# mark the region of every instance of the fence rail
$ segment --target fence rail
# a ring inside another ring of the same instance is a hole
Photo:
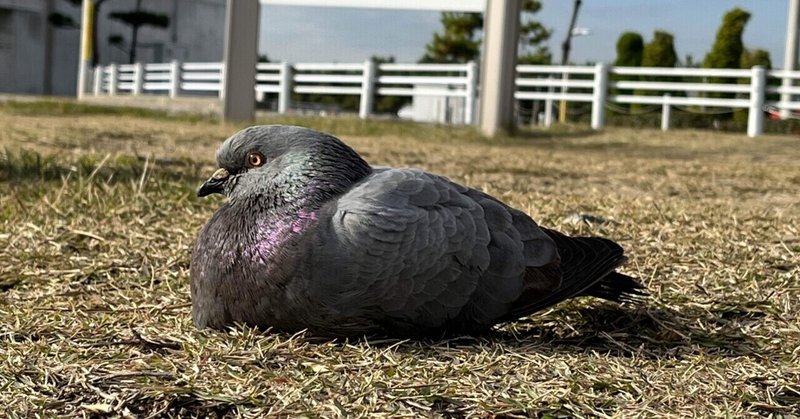
[[[591,126],[598,129],[604,125],[606,108],[616,105],[662,105],[662,129],[669,129],[671,109],[676,106],[695,107],[701,112],[705,107],[748,110],[748,136],[757,136],[763,131],[764,109],[791,111],[800,110],[800,101],[781,102],[778,98],[780,94],[800,95],[800,86],[779,86],[781,79],[800,82],[800,71],[766,70],[760,67],[748,69],[657,68],[653,67],[614,67],[599,64],[590,66],[517,65],[515,99],[522,100],[544,101],[544,125],[551,126],[556,101],[591,103]],[[371,61],[360,63],[258,63],[254,91],[255,97],[261,101],[268,95],[277,95],[279,113],[290,111],[292,94],[348,95],[361,96],[359,115],[364,119],[371,115],[375,96],[438,96],[464,100],[463,121],[468,124],[474,123],[478,96],[478,68],[476,63],[448,64],[375,63]],[[198,63],[173,61],[169,63],[134,64],[99,66],[94,69],[93,91],[94,95],[143,94],[167,94],[172,97],[201,94],[223,96],[222,84],[223,64],[218,62]]]

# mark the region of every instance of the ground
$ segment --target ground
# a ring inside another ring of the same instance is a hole
[[[469,129],[336,119],[281,119],[320,128],[340,136],[374,164],[422,167],[483,190],[528,213],[541,224],[573,234],[602,235],[622,243],[630,257],[624,271],[643,280],[652,294],[643,304],[619,306],[589,298],[575,300],[501,328],[489,336],[432,341],[380,340],[325,341],[309,336],[262,333],[242,327],[228,332],[199,331],[191,324],[188,267],[192,240],[222,199],[197,199],[193,191],[213,170],[215,146],[240,127],[202,118],[168,117],[149,111],[113,110],[69,104],[0,104],[0,269],[0,404],[13,416],[299,416],[461,416],[620,417],[753,416],[798,417],[800,407],[800,139],[787,136],[765,136],[750,140],[743,135],[695,131],[666,132],[618,129],[595,132],[576,127],[523,133],[519,139],[485,140]]]

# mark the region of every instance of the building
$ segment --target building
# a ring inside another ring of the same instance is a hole
[[[81,7],[68,0],[0,0],[0,93],[59,95],[75,95],[79,56]],[[222,57],[225,13],[225,0],[94,0],[99,3],[96,32],[98,64],[128,63],[132,27],[109,17],[110,13],[135,11],[138,3],[143,10],[166,16],[170,22],[166,28],[143,26],[139,29],[136,51],[136,60],[142,62],[163,62],[175,59],[186,61],[220,61]]]

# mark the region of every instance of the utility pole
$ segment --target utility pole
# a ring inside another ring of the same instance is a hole
[[[788,0],[788,18],[786,39],[784,61],[784,71],[792,71],[796,69],[798,60],[798,20],[800,20],[800,0]],[[782,81],[782,87],[784,91],[781,95],[780,102],[784,104],[791,102],[793,96],[786,90],[792,87],[792,79],[788,77],[784,77]],[[789,118],[791,114],[790,110],[784,108],[779,109],[781,119],[785,119]]]
[[[88,76],[91,65],[92,56],[94,47],[93,43],[94,21],[94,0],[83,0],[82,12],[81,35],[81,50],[79,64],[77,86],[77,98],[82,98],[85,93],[88,82]]]

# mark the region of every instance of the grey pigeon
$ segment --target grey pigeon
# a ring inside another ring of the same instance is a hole
[[[614,271],[625,261],[622,248],[607,238],[571,237],[539,226],[529,216],[482,192],[458,184],[446,178],[417,169],[373,167],[340,140],[328,134],[294,126],[269,125],[246,128],[226,140],[215,155],[220,168],[198,189],[198,197],[220,192],[228,198],[201,230],[191,260],[192,319],[199,328],[224,328],[238,323],[285,332],[305,331],[319,336],[388,335],[397,336],[485,332],[498,323],[515,320],[576,296],[594,296],[617,302],[634,300],[647,293],[636,279]]]

